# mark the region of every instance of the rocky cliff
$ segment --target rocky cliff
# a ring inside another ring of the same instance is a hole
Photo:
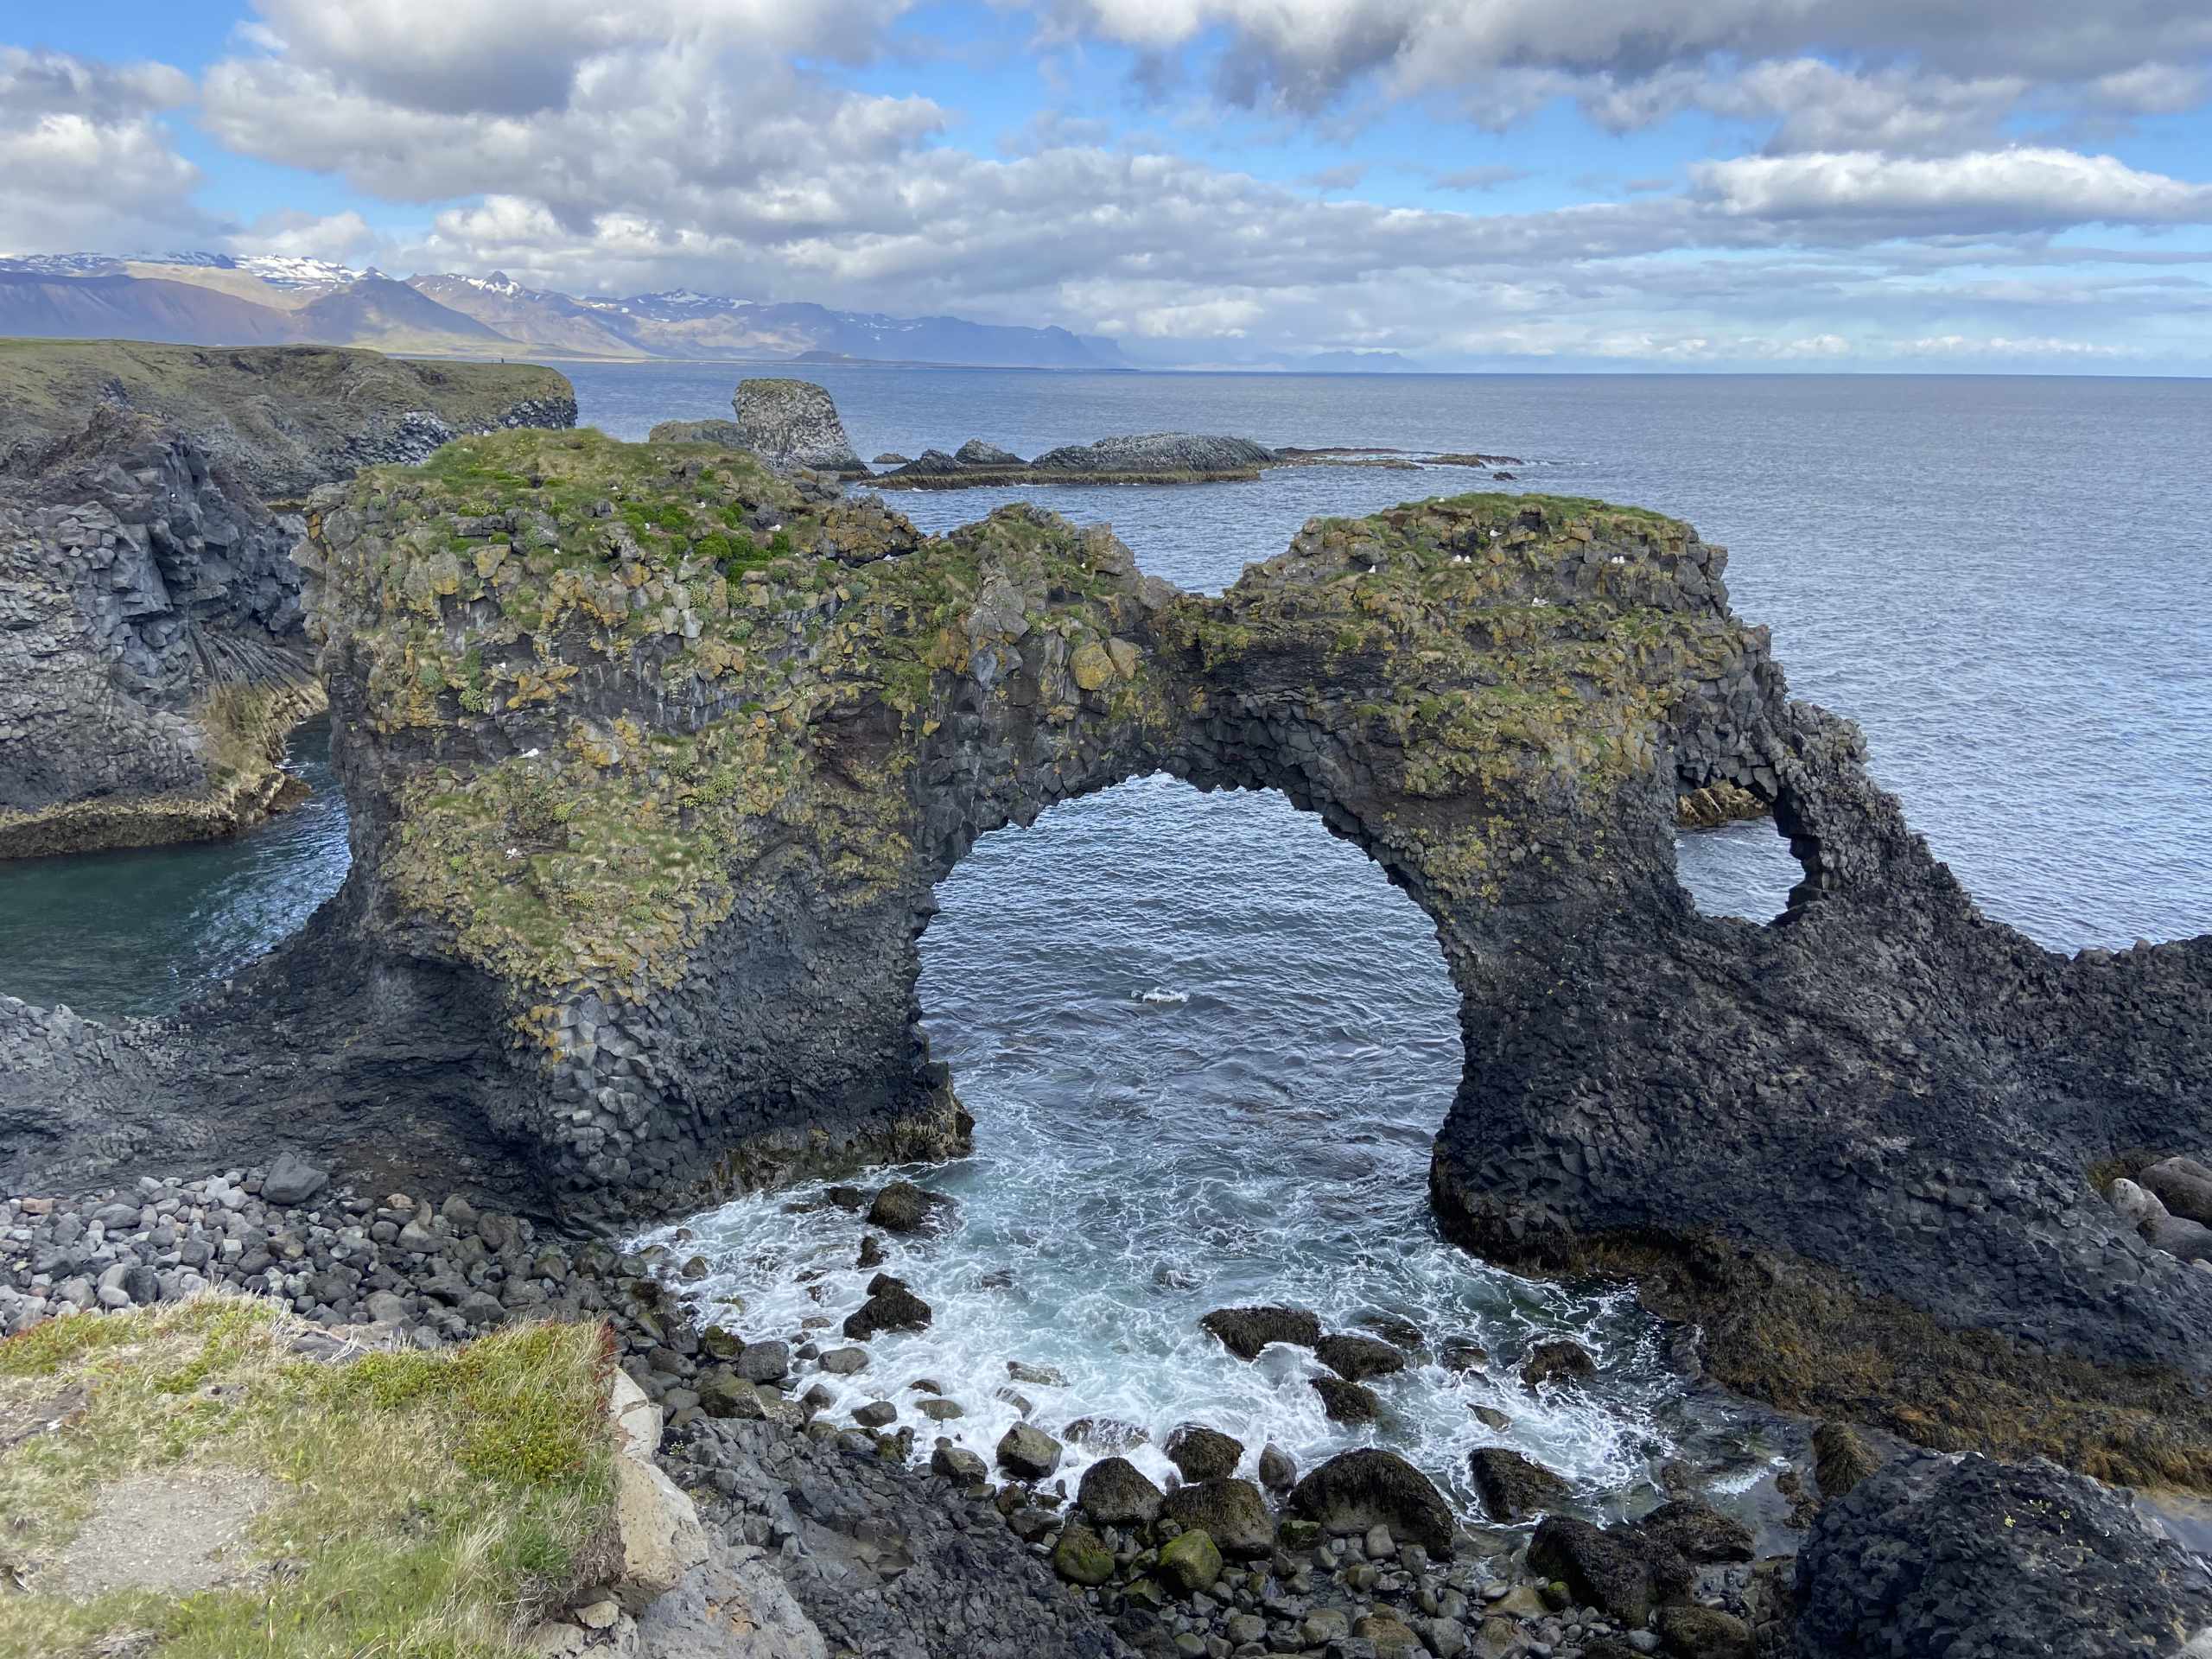
[[[206,351],[117,343],[0,342],[0,857],[156,842],[231,833],[269,810],[288,785],[279,764],[288,731],[324,702],[301,631],[300,575],[289,556],[301,521],[270,505],[378,461],[420,460],[461,431],[575,417],[565,381],[542,370],[405,365],[355,351]]]
[[[2212,1330],[2212,1277],[2149,1247],[2094,1194],[2090,1169],[2126,1147],[2188,1152],[2212,1142],[2212,941],[2061,958],[1983,918],[1868,777],[1856,728],[1789,696],[1764,633],[1729,610],[1723,551],[1661,516],[1582,499],[1478,494],[1310,525],[1215,600],[1147,580],[1111,533],[1018,506],[944,537],[728,448],[522,431],[461,442],[421,469],[378,469],[308,504],[309,600],[354,826],[355,868],[343,895],[272,963],[178,1023],[109,1032],[0,1008],[0,1173],[46,1188],[208,1154],[217,1101],[226,1159],[287,1139],[370,1169],[427,1165],[586,1221],[696,1205],[733,1185],[958,1147],[967,1126],[919,1028],[918,944],[939,880],[981,834],[1132,776],[1162,769],[1204,787],[1273,787],[1364,849],[1430,915],[1462,1001],[1466,1075],[1435,1146],[1432,1198],[1445,1228],[1484,1254],[1536,1270],[1636,1273],[1654,1305],[1698,1323],[1715,1375],[1782,1404],[1880,1422],[1924,1443],[2049,1453],[2089,1472],[2212,1487],[2212,1431],[2198,1392]],[[1700,916],[1674,875],[1679,798],[1725,786],[1764,804],[1806,870],[1787,913],[1770,926]]]

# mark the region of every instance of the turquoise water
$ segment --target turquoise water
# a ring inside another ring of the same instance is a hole
[[[328,721],[318,719],[294,734],[288,764],[311,788],[308,800],[237,839],[74,857],[0,861],[0,991],[43,1006],[63,1002],[81,1014],[101,1016],[166,1013],[292,934],[341,883],[348,861],[346,807],[328,766]]]

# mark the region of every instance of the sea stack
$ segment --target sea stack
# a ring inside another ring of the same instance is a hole
[[[734,401],[742,446],[756,454],[772,471],[782,474],[810,468],[845,476],[865,476],[868,471],[852,447],[828,391],[817,384],[788,378],[752,378],[740,382]]]

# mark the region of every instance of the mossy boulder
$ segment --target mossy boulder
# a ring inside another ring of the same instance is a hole
[[[1157,1565],[1159,1573],[1187,1596],[1210,1588],[1220,1577],[1223,1566],[1222,1553],[1205,1530],[1192,1528],[1184,1531],[1160,1548]]]
[[[1114,1553],[1094,1530],[1080,1522],[1071,1522],[1064,1527],[1052,1551],[1052,1566],[1060,1577],[1079,1586],[1093,1586],[1105,1583],[1113,1576],[1116,1563]]]

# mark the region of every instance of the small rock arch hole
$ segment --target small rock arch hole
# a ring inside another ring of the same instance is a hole
[[[1709,828],[1685,828],[1677,832],[1675,845],[1677,880],[1702,915],[1738,918],[1770,925],[1788,912],[1794,889],[1807,880],[1808,871],[1771,814]]]

